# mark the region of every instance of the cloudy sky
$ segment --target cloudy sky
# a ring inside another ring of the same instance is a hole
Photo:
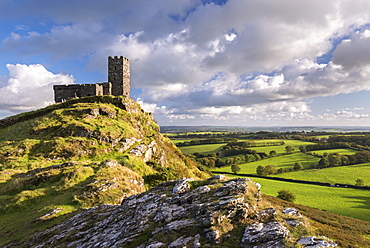
[[[139,102],[146,111],[152,112],[160,125],[298,126],[316,125],[325,126],[370,126],[370,5],[368,0],[212,0],[45,0],[0,0],[0,118],[46,106],[53,103],[52,85],[61,84],[106,82],[107,78],[107,56],[125,56],[131,60],[131,96]]]

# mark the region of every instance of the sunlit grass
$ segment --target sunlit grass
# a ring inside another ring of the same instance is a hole
[[[210,144],[200,145],[188,146],[180,147],[180,150],[185,154],[192,154],[197,152],[203,154],[208,154],[215,153],[221,150],[221,148],[227,144],[228,143],[224,143],[220,144]]]
[[[338,183],[345,184],[355,185],[356,179],[360,178],[364,179],[366,186],[370,186],[370,163],[364,163],[366,164],[361,164],[345,166],[335,167],[322,169],[306,170],[286,173],[277,175],[279,177],[300,180],[320,182],[324,182],[332,184]]]
[[[260,183],[262,186],[261,190],[263,194],[274,196],[277,196],[278,191],[283,190],[289,190],[296,195],[295,203],[328,211],[345,216],[351,217],[367,221],[370,221],[370,195],[368,190],[362,190],[345,188],[327,187],[313,185],[276,181],[267,179],[255,178],[251,178],[256,182]],[[232,177],[239,177],[241,176],[226,175]]]
[[[273,157],[249,163],[240,164],[241,171],[238,173],[243,174],[256,174],[256,170],[259,165],[263,166],[270,165],[275,165],[276,169],[282,168],[289,169],[293,168],[295,162],[301,162],[304,168],[308,168],[313,163],[317,164],[320,158],[308,154],[300,153],[295,153],[282,156]],[[212,169],[215,171],[222,172],[231,172],[230,166],[219,168]]]
[[[314,153],[318,155],[323,155],[325,153],[329,154],[332,153],[337,153],[343,155],[352,155],[358,152],[358,151],[352,149],[346,148],[348,149],[342,148],[344,149],[334,149],[324,150],[320,150],[312,151],[312,153]]]

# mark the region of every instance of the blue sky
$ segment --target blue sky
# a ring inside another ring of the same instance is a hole
[[[132,98],[136,99],[146,111],[152,112],[159,125],[298,126],[370,126],[370,6],[367,0],[336,0],[329,1],[283,0],[279,1],[263,0],[156,0],[104,0],[64,0],[1,0],[0,8],[0,118],[46,106],[53,103],[52,85],[61,84],[102,82],[107,80],[107,56],[126,56],[131,62]]]

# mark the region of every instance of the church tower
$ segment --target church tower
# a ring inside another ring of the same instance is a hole
[[[119,56],[113,56],[115,57],[110,56],[109,58],[108,56],[108,80],[112,85],[112,95],[116,96],[120,96],[122,95],[128,97],[130,97],[130,60],[122,56],[118,57]]]

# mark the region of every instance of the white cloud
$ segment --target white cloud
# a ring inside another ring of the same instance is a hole
[[[6,66],[9,71],[9,76],[2,76],[0,84],[0,110],[21,111],[30,110],[43,107],[54,102],[53,95],[52,86],[56,84],[74,84],[74,79],[71,75],[58,74],[54,74],[46,69],[45,67],[39,64],[29,65],[16,64],[16,65],[9,64]]]
[[[367,0],[309,1],[290,0],[273,2],[268,0],[228,0],[222,5],[194,0],[160,0],[154,2],[150,0],[126,1],[108,0],[103,3],[95,0],[81,7],[76,1],[68,0],[62,4],[43,0],[35,0],[35,5],[24,4],[13,17],[3,11],[11,13],[12,5],[7,5],[0,12],[0,18],[19,18],[23,16],[41,15],[53,24],[50,29],[36,30],[26,23],[28,33],[16,28],[2,43],[2,51],[15,51],[22,55],[49,55],[53,60],[75,58],[87,58],[88,68],[106,74],[106,57],[112,55],[124,55],[131,60],[132,88],[141,88],[144,108],[171,119],[182,119],[207,118],[222,120],[234,118],[244,118],[257,120],[262,117],[275,120],[287,118],[299,120],[312,118],[310,104],[312,98],[346,94],[358,91],[370,90],[368,79],[370,75],[370,31],[365,28],[370,22],[370,6]],[[16,98],[24,98],[16,80],[8,79],[0,92],[7,90]],[[326,61],[324,65],[317,63],[318,57],[327,53],[334,49],[332,61]],[[346,38],[335,47],[334,43]],[[34,86],[41,89],[34,81]]]

